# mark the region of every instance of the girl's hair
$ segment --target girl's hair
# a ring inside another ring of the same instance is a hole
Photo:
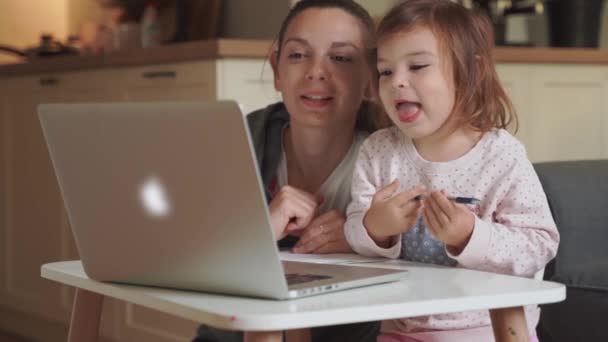
[[[364,36],[366,62],[372,75],[372,80],[377,79],[376,60],[375,45],[374,41],[375,35],[375,25],[373,20],[367,10],[353,0],[300,0],[291,8],[288,14],[282,22],[275,48],[278,57],[280,57],[285,34],[290,24],[299,14],[308,9],[339,9],[349,14],[360,22],[361,30]],[[377,97],[376,94],[371,94],[373,102],[363,101],[360,110],[360,114],[357,119],[357,129],[371,131],[380,126],[382,122],[379,116],[380,108],[375,101]]]
[[[377,30],[377,40],[392,34],[406,32],[422,27],[428,27],[438,39],[440,51],[451,60],[452,73],[455,89],[455,103],[452,113],[461,113],[461,123],[468,124],[477,129],[484,132],[494,128],[506,128],[512,124],[517,131],[517,116],[512,104],[500,82],[493,63],[493,29],[488,17],[483,13],[466,9],[461,5],[448,0],[407,0],[393,7],[381,21]]]

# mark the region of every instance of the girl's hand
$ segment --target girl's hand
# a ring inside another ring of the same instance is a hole
[[[280,240],[292,231],[307,227],[316,215],[319,204],[319,200],[313,195],[309,193],[287,185],[282,187],[280,191],[274,196],[269,205],[270,219],[274,234],[276,240]]]
[[[424,202],[423,218],[427,226],[435,237],[443,242],[452,254],[459,255],[466,246],[472,234],[475,222],[475,216],[465,205],[452,202],[441,192],[432,192],[429,196],[425,197]]]
[[[419,214],[422,205],[421,201],[413,199],[417,196],[422,194],[426,189],[422,186],[417,186],[406,192],[399,193],[393,196],[399,185],[398,179],[379,190],[373,197],[371,205],[364,217],[363,223],[367,230],[370,237],[380,246],[386,248],[390,247],[391,237],[406,232],[413,227]]]
[[[293,253],[314,253],[318,254],[335,253],[353,253],[352,249],[346,240],[344,232],[344,227],[345,219],[344,215],[334,209],[323,214],[315,218],[303,231],[298,242],[293,249]]]

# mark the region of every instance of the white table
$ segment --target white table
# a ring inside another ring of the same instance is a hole
[[[558,302],[565,299],[565,286],[554,282],[541,281],[455,268],[447,268],[396,261],[380,263],[385,267],[404,267],[410,271],[407,279],[403,281],[348,290],[294,300],[278,301],[219,295],[99,282],[89,279],[84,272],[81,261],[68,261],[42,265],[41,276],[77,288],[68,341],[96,341],[104,295],[185,318],[218,328],[245,331],[247,341],[281,341],[281,331],[319,326],[379,320],[481,309],[490,309],[496,341],[515,341],[512,331],[516,331],[518,336],[529,337],[523,309],[524,305]]]

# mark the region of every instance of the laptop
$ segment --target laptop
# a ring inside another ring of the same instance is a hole
[[[270,224],[267,205],[245,117],[236,102],[221,102],[41,104],[37,110],[80,257],[86,274],[94,280],[275,299],[286,299],[399,280],[407,274],[402,270],[345,265],[281,262]]]

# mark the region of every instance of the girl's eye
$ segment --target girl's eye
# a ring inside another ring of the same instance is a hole
[[[412,65],[410,66],[410,70],[415,71],[417,71],[425,68],[429,66],[428,64],[421,64],[419,65]]]
[[[348,56],[334,55],[336,56],[332,56],[331,59],[337,62],[345,63],[352,62],[353,60],[353,58]]]
[[[379,70],[379,77],[388,76],[390,76],[392,73],[392,71],[388,69],[383,69],[385,70]]]

